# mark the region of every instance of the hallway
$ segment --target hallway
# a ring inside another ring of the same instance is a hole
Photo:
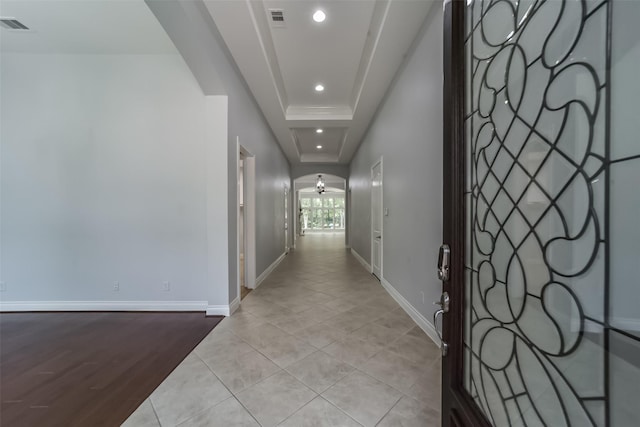
[[[375,278],[344,248],[344,235],[340,233],[310,233],[297,240],[297,246],[265,281],[242,301],[242,306],[230,317],[224,319],[130,417],[125,426],[303,426],[438,426],[440,416],[440,354],[438,348],[388,294]]]

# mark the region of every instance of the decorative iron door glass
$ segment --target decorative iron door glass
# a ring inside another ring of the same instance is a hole
[[[300,195],[300,204],[303,214],[303,224],[304,230],[344,230],[345,226],[345,215],[344,194],[330,193],[324,193],[320,195],[315,193],[305,193]]]
[[[467,214],[464,386],[491,424],[498,426],[637,426],[640,389],[640,225],[640,142],[640,85],[636,77],[640,67],[640,1],[623,0],[526,0],[467,0],[465,55],[466,59],[465,134],[467,159],[465,197]]]

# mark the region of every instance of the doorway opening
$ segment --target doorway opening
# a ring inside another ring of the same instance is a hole
[[[244,147],[238,144],[237,195],[238,204],[237,215],[237,278],[238,294],[242,300],[255,286],[256,278],[255,267],[255,157]]]
[[[346,230],[346,180],[340,177],[328,174],[318,173],[300,177],[294,180],[294,213],[296,211],[294,229],[294,248],[296,240],[310,234],[344,234]],[[317,185],[319,176],[324,184],[323,191],[319,191]]]

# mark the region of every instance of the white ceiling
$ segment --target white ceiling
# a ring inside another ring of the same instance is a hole
[[[10,17],[18,20],[28,27],[30,31],[13,31],[0,28],[0,48],[2,52],[88,54],[154,54],[177,53],[176,49],[164,30],[143,0],[0,0],[0,17],[5,18]]]
[[[292,166],[301,162],[349,163],[388,87],[417,34],[434,0],[203,0],[208,10]],[[5,52],[92,54],[150,54],[177,53],[175,46],[143,0],[0,0],[0,16],[16,18],[31,29],[27,33],[0,29],[0,51]],[[286,23],[281,28],[271,25],[269,9],[282,9]],[[319,24],[310,19],[316,9],[322,9],[327,15],[326,22]],[[321,83],[327,88],[321,93],[314,92],[314,85]],[[315,132],[316,128],[323,128],[322,135]]]
[[[292,164],[304,162],[349,163],[388,87],[417,34],[434,0],[205,0],[206,6],[232,55],[283,149]],[[271,20],[270,9],[283,10],[285,25],[275,25]],[[317,23],[312,20],[313,12],[322,9],[327,15],[325,22]],[[314,86],[320,82],[326,87],[323,93],[315,92]],[[323,128],[323,134],[315,134],[315,128]]]
[[[371,1],[356,1],[332,2],[322,9],[330,16],[322,23],[315,23],[311,18],[313,11],[318,8],[317,2],[272,1],[266,0],[262,3],[266,9],[282,9],[285,14],[285,27],[269,26],[269,34],[272,39],[289,106],[299,107],[312,106],[339,106],[345,108],[350,108],[353,90],[362,52],[364,48],[375,3]],[[325,91],[319,94],[314,89],[316,83],[323,83],[326,87]],[[344,33],[346,28],[350,30],[347,38]]]

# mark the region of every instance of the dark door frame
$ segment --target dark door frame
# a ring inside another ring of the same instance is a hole
[[[464,389],[463,380],[464,320],[465,282],[464,265],[465,243],[465,217],[464,186],[466,174],[465,167],[464,115],[465,97],[465,42],[464,31],[466,0],[451,0],[445,3],[443,29],[444,33],[443,58],[444,64],[443,127],[443,241],[451,247],[450,276],[448,281],[443,283],[443,290],[448,292],[451,298],[450,311],[443,316],[443,336],[449,347],[448,354],[442,359],[443,367],[442,390],[442,426],[468,426],[478,427],[490,425],[475,403],[471,395]]]

